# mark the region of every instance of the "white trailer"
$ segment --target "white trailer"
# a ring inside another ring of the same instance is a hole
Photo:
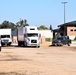
[[[38,27],[32,26],[26,26],[24,27],[18,27],[18,45],[21,46],[21,45],[26,46],[35,46],[40,47],[40,43],[39,34],[37,28]]]
[[[12,40],[11,29],[0,29],[1,40],[1,44],[2,46],[7,45],[5,46],[9,45],[10,47]]]

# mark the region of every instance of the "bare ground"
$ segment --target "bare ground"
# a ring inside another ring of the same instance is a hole
[[[76,48],[74,47],[62,46],[64,47],[47,47],[50,45],[46,44],[45,45],[41,45],[41,48],[30,48],[26,47],[28,48],[16,47],[4,47],[2,48],[2,52],[0,52],[0,75],[76,75]]]

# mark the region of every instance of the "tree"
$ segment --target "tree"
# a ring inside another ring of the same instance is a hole
[[[23,20],[20,20],[20,26],[24,25],[23,24]]]
[[[19,27],[20,26],[20,22],[19,21],[16,23],[16,27]]]
[[[8,25],[9,21],[5,21],[7,20],[3,21],[2,25],[1,23],[1,28],[9,28],[9,23]]]
[[[25,25],[27,24],[27,20],[25,18],[23,21],[24,26]]]
[[[20,22],[19,20],[16,24],[16,26],[24,26],[22,27],[26,26],[29,26],[29,24],[28,24],[26,19],[22,20],[24,19],[21,20],[20,18]]]
[[[1,29],[1,25],[0,23],[0,27]]]
[[[51,24],[49,29],[52,31],[53,29],[52,30],[52,26]]]
[[[4,22],[0,25],[0,28],[11,28],[13,30],[15,28],[15,24],[11,22],[4,20],[6,21],[2,21]]]
[[[23,26],[29,26],[29,24],[28,24],[26,19],[24,19],[23,22]]]
[[[46,28],[45,25],[41,25],[41,26],[37,28],[40,30],[48,30],[47,26]]]

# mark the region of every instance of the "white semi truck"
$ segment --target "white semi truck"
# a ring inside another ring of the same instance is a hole
[[[10,46],[12,42],[12,40],[11,29],[0,29],[1,40],[1,44],[2,46],[7,45],[5,46],[9,45]]]
[[[40,47],[40,42],[39,35],[37,27],[33,26],[27,26],[23,27],[18,27],[18,46],[22,46],[20,45],[27,46],[33,46]]]

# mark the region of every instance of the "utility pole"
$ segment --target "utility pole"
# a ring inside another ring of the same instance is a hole
[[[66,21],[66,17],[65,8],[65,4],[68,2],[62,2],[60,3],[64,4],[64,24]]]
[[[66,16],[65,9],[65,4],[68,2],[62,2],[60,3],[64,4],[64,23],[65,25],[66,20]],[[65,37],[66,33],[66,30],[65,26],[64,24],[64,28],[63,34]]]

